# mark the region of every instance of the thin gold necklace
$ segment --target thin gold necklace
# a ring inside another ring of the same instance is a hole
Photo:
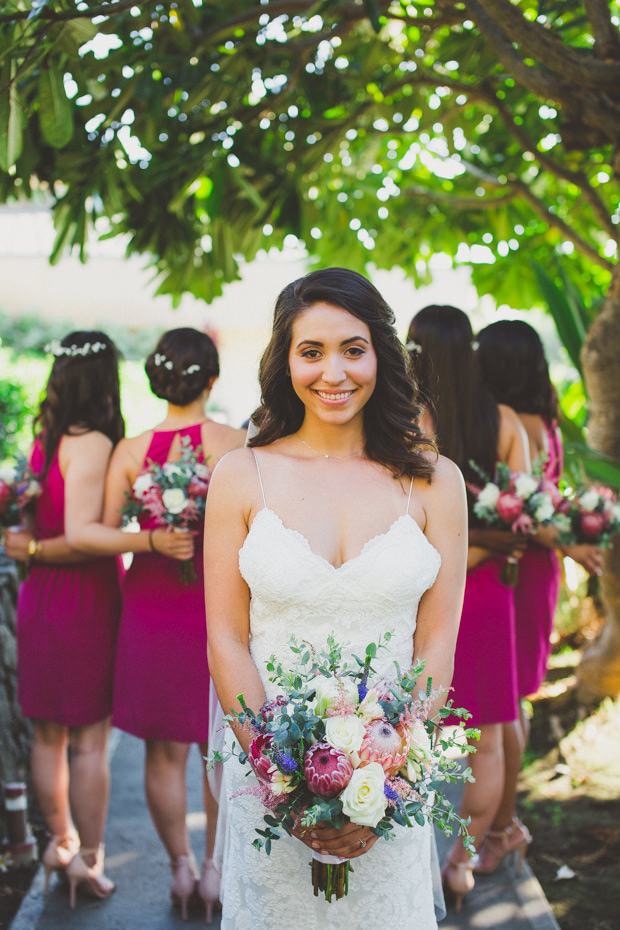
[[[344,455],[338,455],[325,453],[315,449],[312,445],[302,438],[298,436],[299,441],[316,454],[326,459],[332,459],[341,460],[360,456],[364,450],[360,450]]]

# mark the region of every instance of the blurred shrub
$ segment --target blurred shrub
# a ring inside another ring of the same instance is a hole
[[[78,328],[74,322],[66,320],[46,320],[34,315],[15,317],[0,312],[0,344],[17,355],[24,354],[45,355],[45,346],[54,339],[61,339],[68,333]],[[145,330],[132,330],[117,324],[108,324],[104,322],[95,324],[92,328],[105,332],[116,344],[124,358],[134,360],[144,360],[153,349],[163,329]]]
[[[26,430],[32,415],[32,410],[25,390],[22,384],[2,379],[0,383],[0,461],[14,458],[19,449],[23,451]]]

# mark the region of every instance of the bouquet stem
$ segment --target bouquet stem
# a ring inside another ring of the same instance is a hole
[[[518,580],[518,561],[510,557],[509,556],[504,563],[501,572],[500,579],[503,584],[509,587],[516,587]]]
[[[329,903],[333,897],[340,899],[348,894],[350,861],[331,856],[323,856],[313,851],[312,868],[312,878],[314,895],[318,896],[320,892],[324,893],[325,898]]]
[[[194,565],[193,559],[185,559],[180,562],[180,579],[183,584],[188,585],[197,580],[197,576]]]

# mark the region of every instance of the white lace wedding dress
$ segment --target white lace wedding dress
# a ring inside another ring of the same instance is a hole
[[[287,527],[266,504],[256,516],[239,555],[240,570],[251,591],[251,652],[269,698],[276,693],[264,666],[273,653],[291,668],[295,661],[288,644],[292,635],[323,646],[331,632],[350,654],[362,655],[367,644],[388,630],[393,633],[388,650],[380,649],[375,664],[379,675],[393,676],[395,658],[403,669],[410,666],[418,603],[425,590],[434,583],[441,558],[408,512],[396,520],[386,532],[371,539],[359,555],[336,568],[312,550],[305,536]],[[264,828],[262,803],[253,795],[232,796],[250,785],[245,768],[233,758],[225,764],[221,797],[227,808],[222,817],[219,844],[223,849],[222,930],[382,930],[390,926],[403,930],[436,930],[433,881],[434,840],[431,827],[398,828],[396,840],[378,840],[367,854],[352,861],[348,896],[330,903],[313,895],[310,870],[311,852],[302,842],[286,835],[273,843],[271,856],[252,847],[256,827]]]

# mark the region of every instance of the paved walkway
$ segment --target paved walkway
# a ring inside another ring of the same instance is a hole
[[[106,834],[106,873],[118,883],[118,889],[108,900],[101,902],[85,896],[79,897],[75,911],[69,909],[67,887],[55,879],[47,900],[43,899],[43,869],[39,869],[31,888],[11,926],[11,930],[172,930],[204,925],[204,910],[198,909],[191,913],[188,924],[182,921],[179,912],[173,909],[167,896],[171,877],[165,854],[151,823],[143,793],[143,745],[138,740],[114,730],[112,744],[112,794]],[[560,930],[538,883],[526,863],[519,879],[508,865],[504,865],[492,876],[479,877],[474,892],[465,900],[460,916],[451,912],[440,924],[441,930]],[[189,761],[190,799],[188,821],[194,850],[198,863],[203,859],[204,833],[201,792],[201,759],[195,747]],[[450,842],[440,834],[438,838],[440,858],[444,856]],[[211,927],[219,930],[220,924],[218,914]],[[363,930],[348,926],[342,930]]]

